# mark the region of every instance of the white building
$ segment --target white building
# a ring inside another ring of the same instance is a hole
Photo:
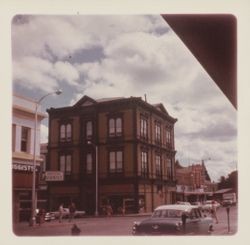
[[[36,165],[37,177],[38,177],[40,166],[43,160],[40,156],[40,128],[41,122],[46,116],[46,114],[42,113],[40,108],[38,108],[37,132],[34,132],[35,124],[35,114],[36,102],[28,98],[14,94],[13,97],[12,131],[12,178],[13,186],[12,184],[13,192],[13,221],[16,222],[29,219],[31,210],[32,182],[33,161],[34,143],[34,133],[36,133]],[[45,200],[39,200],[39,192],[38,195],[38,204]]]

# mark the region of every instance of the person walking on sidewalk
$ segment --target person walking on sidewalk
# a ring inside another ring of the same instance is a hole
[[[63,209],[63,205],[62,203],[59,207],[59,220],[60,224],[62,222],[64,207]]]
[[[218,221],[217,213],[217,209],[214,201],[212,201],[212,207],[211,211],[212,217],[216,220],[216,224],[220,223]]]
[[[76,210],[75,205],[72,201],[69,207],[69,221],[70,223],[72,219],[74,219],[75,212]]]

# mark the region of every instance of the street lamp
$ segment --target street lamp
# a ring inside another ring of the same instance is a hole
[[[95,216],[96,216],[100,215],[98,213],[98,146],[92,142],[91,141],[87,141],[87,144],[92,145],[95,147],[95,165],[96,163],[95,170],[95,183],[96,181],[95,186],[96,187],[95,194],[96,194],[95,197],[96,200],[95,205]]]
[[[53,94],[60,95],[62,92],[62,90],[56,90],[56,91],[48,93],[43,96],[37,101],[35,103],[35,120],[34,131],[34,135],[33,154],[33,162],[32,181],[32,206],[30,226],[34,226],[36,222],[36,189],[35,191],[36,185],[36,150],[37,132],[37,126],[38,108],[42,100],[46,97]]]

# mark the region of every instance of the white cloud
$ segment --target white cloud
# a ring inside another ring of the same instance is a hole
[[[236,127],[236,115],[235,111],[228,101],[190,52],[173,32],[169,28],[160,16],[102,16],[40,16],[24,18],[23,23],[15,24],[12,29],[13,53],[13,77],[15,82],[28,89],[38,89],[44,91],[51,91],[59,86],[64,88],[72,87],[72,94],[67,102],[73,104],[85,94],[94,98],[125,96],[143,96],[146,92],[149,103],[163,102],[170,115],[179,119],[175,126],[177,158],[184,159],[201,159],[208,156],[214,159],[210,161],[209,171],[217,178],[219,171],[226,173],[232,166],[227,164],[236,158],[236,140],[234,132]],[[104,55],[100,59],[87,63],[75,60],[73,64],[70,58],[76,54],[80,55],[84,49],[93,49],[98,46]],[[227,140],[221,141],[209,133],[209,129],[222,133],[222,131],[229,136]],[[67,94],[57,99],[66,99]]]
[[[35,89],[39,89],[47,92],[52,90],[56,88],[58,84],[57,80],[52,76],[53,72],[53,65],[48,61],[40,58],[29,56],[27,56],[13,62],[13,80],[14,80],[22,86],[27,88],[31,90]]]
[[[70,84],[71,85],[75,85],[75,84],[79,78],[79,74],[75,67],[68,62],[59,62],[61,61],[57,62],[54,65],[55,72],[54,73],[57,80],[63,80]]]

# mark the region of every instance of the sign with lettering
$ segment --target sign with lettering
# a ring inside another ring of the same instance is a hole
[[[45,174],[45,181],[63,181],[64,179],[64,172],[58,171],[46,171]]]
[[[14,169],[12,170],[22,171],[29,172],[33,172],[33,165],[27,164],[13,163],[12,168]],[[38,166],[37,165],[35,170],[36,172],[39,171],[40,167]]]

